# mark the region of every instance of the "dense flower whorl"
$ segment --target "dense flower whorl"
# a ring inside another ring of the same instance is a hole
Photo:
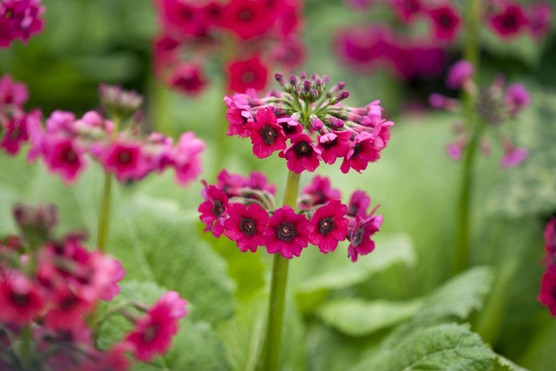
[[[44,8],[41,4],[41,0],[2,0],[0,3],[0,48],[9,47],[13,40],[19,39],[26,42],[31,36],[42,31],[44,23],[42,16],[44,12]]]
[[[518,148],[512,142],[499,128],[503,123],[517,118],[521,112],[531,104],[531,98],[527,89],[522,84],[511,84],[507,86],[503,76],[498,75],[489,88],[480,88],[476,86],[472,79],[475,72],[473,66],[468,62],[463,60],[457,62],[450,68],[446,81],[447,86],[453,89],[462,89],[468,94],[476,97],[476,104],[475,109],[479,117],[489,130],[496,131],[496,135],[504,152],[504,156],[500,161],[501,168],[505,169],[518,165],[527,159],[529,152],[526,148]],[[455,160],[459,160],[469,141],[470,134],[466,132],[466,128],[458,124],[455,128],[457,139],[446,146],[448,155]],[[449,111],[460,111],[462,106],[459,100],[446,97],[436,93],[430,96],[430,104],[435,108],[442,108]],[[490,144],[485,135],[481,143],[484,152],[489,154]]]
[[[382,215],[374,215],[376,208],[369,213],[370,199],[363,191],[356,191],[352,196],[348,205],[342,204],[340,191],[331,188],[329,178],[316,176],[311,183],[304,187],[298,200],[298,214],[290,206],[276,207],[274,197],[275,187],[267,182],[266,178],[261,173],[253,173],[247,178],[235,174],[231,174],[224,170],[220,174],[216,185],[205,184],[202,193],[205,200],[199,207],[200,219],[206,226],[205,230],[210,231],[217,237],[224,235],[235,242],[242,252],[250,251],[255,253],[259,246],[264,246],[269,254],[279,254],[288,259],[299,256],[309,243],[317,247],[324,254],[335,251],[341,241],[349,240],[348,256],[355,262],[360,255],[365,255],[374,250],[375,244],[371,237],[381,228]]]
[[[344,105],[340,102],[349,96],[342,81],[328,89],[328,76],[320,77],[315,74],[308,78],[305,73],[286,79],[278,73],[275,77],[282,87],[284,92],[271,91],[261,98],[254,91],[228,96],[224,100],[228,108],[226,118],[230,124],[228,134],[242,137],[250,137],[253,147],[253,153],[260,158],[265,158],[276,152],[286,160],[289,169],[298,174],[304,171],[313,172],[322,162],[333,164],[338,159],[342,159],[341,171],[347,173],[351,169],[360,172],[367,168],[368,163],[377,161],[390,140],[389,128],[395,124],[383,118],[380,102],[376,100],[364,107],[352,107]]]

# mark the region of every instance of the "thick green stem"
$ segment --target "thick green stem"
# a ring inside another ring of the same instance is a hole
[[[106,244],[109,226],[110,215],[111,201],[112,178],[112,174],[105,170],[104,179],[104,184],[102,196],[102,202],[100,216],[99,215],[98,231],[97,246],[101,252],[106,252]]]
[[[20,360],[24,370],[31,367],[32,361],[32,330],[31,325],[28,325],[23,328],[21,335],[21,337]]]
[[[289,260],[277,253],[274,258],[271,286],[267,331],[266,336],[266,352],[264,366],[264,371],[275,371],[280,370],[282,346],[283,324],[286,296],[286,292]],[[299,185],[300,175],[289,171],[284,198],[284,204],[294,208],[296,203]]]
[[[464,91],[463,96],[465,111],[465,116],[466,126],[472,134],[469,142],[465,149],[464,155],[461,181],[457,213],[457,221],[456,246],[453,261],[453,274],[458,273],[466,269],[470,263],[470,226],[471,206],[473,191],[473,173],[476,153],[479,148],[480,141],[484,127],[484,123],[478,121],[475,111],[476,101],[475,95],[468,91]],[[474,79],[478,77],[479,63],[479,39],[481,4],[481,0],[469,0],[466,16],[466,36],[464,52],[464,58],[471,63],[474,69]]]

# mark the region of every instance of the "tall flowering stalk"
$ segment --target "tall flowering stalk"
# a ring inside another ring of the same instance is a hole
[[[14,216],[21,234],[0,238],[0,345],[0,370],[62,369],[67,370],[128,370],[131,358],[150,363],[156,355],[164,354],[170,347],[173,336],[177,333],[178,321],[187,314],[186,301],[180,298],[176,292],[166,292],[151,308],[142,303],[125,301],[107,310],[101,319],[95,316],[95,309],[103,302],[111,302],[120,292],[119,284],[125,274],[120,262],[98,250],[90,251],[83,243],[85,236],[81,233],[72,233],[58,238],[54,233],[58,218],[56,209],[53,205],[29,206],[20,204],[15,207]],[[95,343],[100,321],[116,315],[128,320],[132,327],[120,340],[106,349],[99,349]]]
[[[284,315],[289,259],[300,256],[303,250],[312,244],[325,254],[335,251],[341,241],[349,240],[347,254],[353,262],[374,250],[375,246],[372,238],[382,225],[382,215],[375,215],[377,207],[369,211],[371,200],[363,191],[354,192],[347,205],[342,203],[340,192],[331,187],[329,179],[317,177],[298,195],[300,176],[304,171],[313,172],[323,163],[332,164],[341,159],[340,171],[347,173],[352,169],[359,172],[367,168],[368,163],[377,161],[390,138],[389,129],[394,123],[383,118],[381,105],[376,101],[360,108],[342,105],[342,101],[349,96],[343,82],[328,88],[328,76],[321,77],[315,74],[310,77],[303,73],[287,78],[277,73],[276,78],[283,91],[271,91],[261,97],[251,90],[225,97],[225,102],[228,109],[226,116],[229,123],[228,135],[250,138],[254,155],[261,159],[269,157],[275,152],[287,162],[288,174],[284,195],[283,206],[277,208],[275,200],[276,186],[269,184],[262,173],[252,173],[248,178],[222,171],[215,186],[206,184],[202,194],[205,200],[199,207],[200,217],[207,230],[219,237],[223,234],[236,243],[240,250],[254,252],[263,245],[267,252],[274,255],[264,361],[264,370],[280,370]]]

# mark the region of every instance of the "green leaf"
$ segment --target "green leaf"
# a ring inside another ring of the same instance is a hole
[[[496,371],[527,371],[526,369],[519,366],[508,359],[500,355],[496,354],[495,361],[496,361],[494,369]]]
[[[526,215],[552,213],[556,208],[556,173],[553,168],[556,161],[556,115],[556,94],[538,93],[533,95],[533,107],[524,113],[519,121],[519,125],[515,125],[515,135],[519,140],[516,145],[527,147],[531,152],[527,160],[521,165],[504,172],[497,187],[492,191],[492,196],[488,205],[490,210],[512,217],[522,217]]]
[[[410,239],[403,235],[397,235],[387,239],[383,238],[377,242],[376,250],[367,256],[363,257],[357,262],[353,263],[343,254],[338,251],[332,254],[324,255],[315,251],[306,251],[302,257],[292,262],[295,266],[300,265],[307,277],[301,281],[297,289],[301,293],[308,293],[322,289],[335,290],[355,285],[366,280],[375,273],[387,268],[391,265],[401,263],[408,265],[415,265],[415,257]]]
[[[125,205],[122,205],[118,213],[113,216],[113,233],[109,238],[108,251],[120,259],[126,271],[126,277],[137,280],[154,282],[159,285],[178,292],[192,304],[191,316],[213,322],[230,317],[234,308],[233,285],[226,273],[225,264],[199,236],[196,227],[196,216],[186,215],[173,202],[141,197],[137,197]]]
[[[435,326],[417,330],[409,334],[397,343],[381,347],[379,351],[356,366],[353,370],[381,370],[385,371],[394,370],[473,370],[482,371],[492,369],[495,355],[489,347],[484,344],[478,335],[470,331],[469,327],[465,325],[449,324],[443,324]]]
[[[413,316],[421,308],[421,301],[417,300],[402,302],[393,302],[378,300],[374,301],[370,301],[354,298],[340,299],[331,301],[322,306],[317,312],[318,316],[327,324],[348,335],[355,336],[359,336],[368,335],[372,333],[395,325]]]

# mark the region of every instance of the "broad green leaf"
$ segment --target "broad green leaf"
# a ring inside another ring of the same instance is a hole
[[[379,370],[383,371],[406,370],[461,370],[469,371],[474,370],[483,371],[492,369],[495,355],[489,347],[484,344],[478,335],[470,331],[469,326],[453,324],[443,324],[435,326],[416,330],[395,344],[381,347],[379,351],[356,366],[353,370]]]
[[[317,312],[317,314],[325,324],[329,325],[348,335],[355,336],[359,336],[368,335],[379,330],[387,328],[397,324],[413,316],[421,307],[421,301],[417,300],[402,302],[393,302],[378,300],[374,301],[370,301],[354,298],[340,299],[331,301],[322,306]]]
[[[148,198],[138,197],[125,205],[114,215],[112,234],[109,240],[108,251],[120,259],[126,271],[126,275],[131,279],[154,282],[161,286],[177,291],[192,304],[191,318],[200,318],[213,322],[229,317],[232,313],[234,305],[233,294],[233,285],[226,273],[224,263],[198,235],[196,227],[196,217],[181,212],[175,203]]]
[[[510,360],[498,354],[495,357],[495,361],[494,370],[497,371],[527,371],[526,369],[519,366]]]
[[[494,190],[488,206],[492,210],[514,218],[526,215],[537,214],[547,214],[556,209],[556,172],[553,167],[556,162],[556,116],[556,94],[538,93],[533,95],[533,107],[526,112],[515,127],[515,137],[519,139],[517,145],[527,147],[530,151],[529,158],[521,165],[504,172],[498,185]]]

